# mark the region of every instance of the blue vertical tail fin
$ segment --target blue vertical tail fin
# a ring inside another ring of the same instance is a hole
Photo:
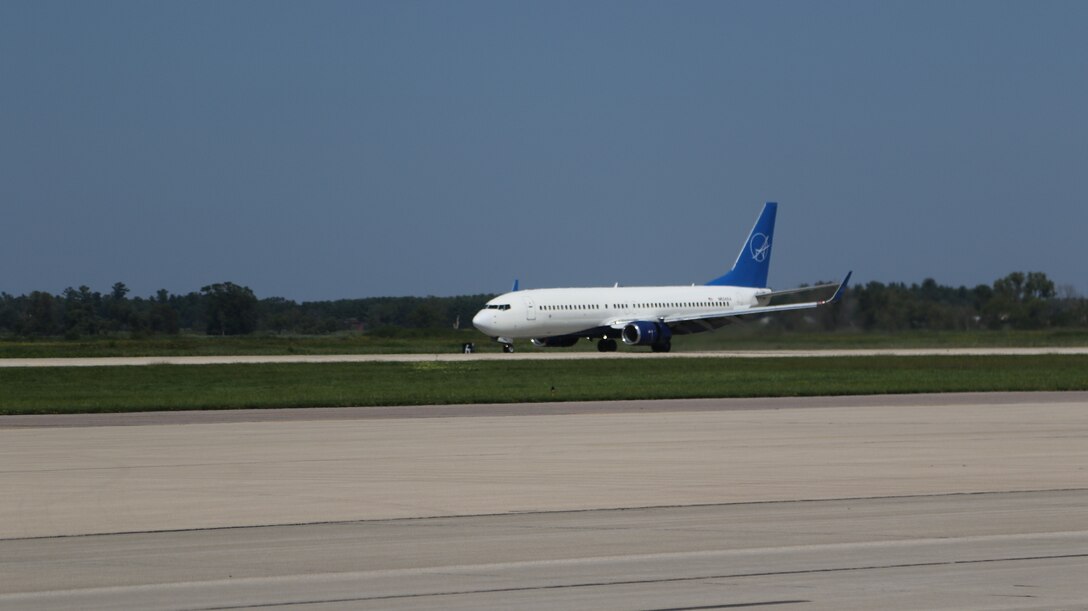
[[[707,282],[707,285],[717,285],[762,288],[767,286],[772,240],[777,208],[777,202],[766,202],[758,218],[742,248],[731,270],[724,275]]]

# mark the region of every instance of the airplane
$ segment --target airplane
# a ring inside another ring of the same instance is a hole
[[[571,347],[581,338],[598,340],[597,349],[602,352],[615,352],[618,347],[617,339],[630,346],[649,346],[653,352],[670,352],[672,337],[717,329],[733,321],[766,314],[813,308],[838,301],[847,287],[852,271],[839,283],[777,291],[767,288],[767,283],[777,202],[766,202],[730,271],[702,285],[643,287],[559,288],[519,290],[517,280],[512,290],[489,301],[472,319],[475,328],[503,345],[503,352],[514,352],[514,339],[530,339],[537,347]],[[789,300],[810,292],[826,292],[836,288],[829,299],[772,305],[772,301]]]

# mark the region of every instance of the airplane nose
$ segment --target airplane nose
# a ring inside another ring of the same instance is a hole
[[[478,330],[486,334],[490,335],[493,328],[490,323],[492,322],[493,315],[489,314],[487,310],[481,310],[472,318],[472,325]]]

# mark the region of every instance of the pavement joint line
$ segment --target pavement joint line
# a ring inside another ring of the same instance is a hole
[[[958,566],[978,564],[1088,558],[1088,553],[1031,556],[932,561],[926,562],[879,564],[871,565],[800,569],[784,571],[768,571],[714,575],[700,575],[651,579],[639,579],[562,583],[506,588],[484,588],[472,590],[457,590],[384,595],[380,596],[343,598],[323,600],[287,601],[276,603],[192,608],[188,611],[216,611],[267,607],[323,604],[470,595],[600,587],[687,582],[720,579],[739,579],[762,577],[835,573],[944,566]],[[788,601],[793,602],[809,602],[805,601]]]
[[[224,531],[292,527],[409,522],[432,520],[448,520],[541,515],[576,514],[607,512],[658,510],[696,508],[788,504],[848,502],[985,496],[1088,492],[1088,488],[1057,488],[1045,489],[995,491],[977,491],[923,494],[778,500],[765,500],[712,503],[696,503],[680,505],[657,505],[625,507],[516,511],[497,513],[439,515],[425,516],[265,524],[197,527],[172,529],[104,532],[40,536],[0,538],[0,542],[70,539],[81,538]]]

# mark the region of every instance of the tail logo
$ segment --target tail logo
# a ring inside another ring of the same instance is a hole
[[[757,233],[753,235],[749,244],[751,255],[754,261],[761,263],[765,261],[771,246],[770,240],[768,236],[762,233]]]

